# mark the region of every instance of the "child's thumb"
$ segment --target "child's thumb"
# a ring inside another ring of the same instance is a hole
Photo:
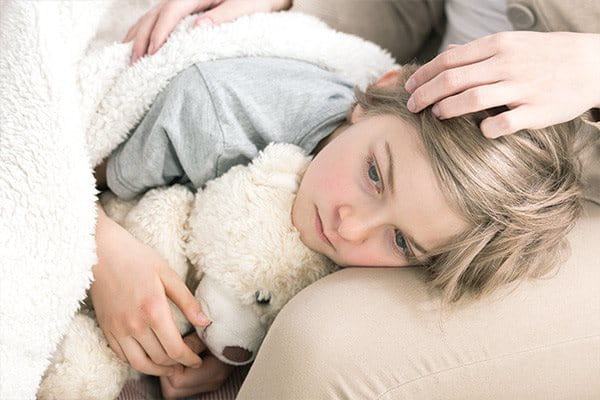
[[[171,268],[162,268],[160,276],[164,286],[167,297],[180,309],[191,324],[198,326],[208,326],[211,322],[203,312],[197,300],[178,275]]]

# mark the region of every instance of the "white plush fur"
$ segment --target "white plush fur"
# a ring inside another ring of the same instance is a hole
[[[96,193],[91,169],[122,141],[143,115],[158,93],[176,73],[195,62],[225,57],[265,55],[295,58],[314,63],[337,72],[362,86],[396,65],[388,53],[373,44],[356,37],[333,31],[314,18],[286,13],[250,16],[218,27],[190,29],[194,16],[185,19],[157,55],[140,60],[135,66],[128,66],[131,43],[118,43],[135,20],[156,1],[150,0],[120,1],[116,0],[64,1],[37,2],[16,0],[3,0],[0,6],[0,175],[0,398],[33,399],[43,374],[61,337],[65,335],[92,279],[91,268],[96,261],[94,238]]]

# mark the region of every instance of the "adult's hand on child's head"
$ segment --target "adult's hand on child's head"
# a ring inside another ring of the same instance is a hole
[[[157,251],[139,241],[123,228],[106,216],[102,208],[98,207],[99,216],[96,231],[96,238],[98,262],[93,268],[94,278],[90,291],[98,323],[103,331],[111,349],[124,361],[129,363],[135,370],[152,375],[163,375],[172,374],[181,369],[181,365],[198,367],[202,361],[184,342],[175,324],[167,299],[171,299],[193,325],[207,325],[210,321],[202,319],[200,306],[185,284],[160,255]]]
[[[162,394],[165,399],[172,399],[196,395],[202,393],[216,390],[222,386],[234,369],[234,367],[223,362],[208,352],[203,358],[203,362],[201,368],[184,368],[169,376],[161,376],[160,381]],[[185,343],[196,353],[199,354],[206,350],[206,346],[194,331],[184,338]]]
[[[406,83],[405,87],[412,95],[407,106],[411,111],[418,112],[431,105],[435,105],[432,110],[441,120],[499,106],[506,105],[509,110],[483,120],[480,127],[486,137],[493,138],[513,133],[522,129],[538,129],[571,120],[589,109],[600,106],[600,35],[595,34],[562,32],[546,33],[516,31],[493,34],[460,46],[453,45],[417,70]]]
[[[233,20],[241,16],[259,12],[279,11],[290,7],[292,0],[164,0],[142,16],[128,31],[122,42],[134,41],[130,63],[134,63],[140,58],[147,54],[152,55],[162,46],[181,19],[191,14],[203,11],[205,12],[196,19],[194,26],[197,27],[203,24],[210,25],[216,25]]]

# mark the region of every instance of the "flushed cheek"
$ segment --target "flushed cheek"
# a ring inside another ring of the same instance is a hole
[[[319,182],[318,185],[322,193],[327,193],[334,197],[346,194],[350,191],[355,184],[350,178],[350,175],[347,168],[340,166],[335,167],[329,167],[326,174],[318,175]]]

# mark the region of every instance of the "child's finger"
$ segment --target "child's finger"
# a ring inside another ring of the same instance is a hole
[[[191,350],[197,354],[199,354],[206,350],[207,348],[205,344],[199,337],[195,331],[191,332],[193,333],[190,333],[183,338],[185,344],[189,346]]]
[[[179,331],[176,326],[170,309],[166,300],[157,305],[155,312],[149,314],[151,327],[167,355],[172,359],[188,367],[196,367],[200,366],[202,362],[201,358],[190,349],[184,342]]]
[[[125,353],[130,364],[134,369],[145,374],[157,376],[169,375],[177,371],[177,367],[167,366],[162,366],[155,363],[148,357],[140,344],[131,336],[128,336],[121,339],[120,343],[122,348]]]
[[[210,320],[208,318],[203,312],[197,300],[177,274],[171,269],[166,267],[161,269],[160,274],[160,278],[163,284],[167,297],[176,304],[186,317],[193,325],[202,326],[206,326],[210,324]]]
[[[108,342],[110,347],[113,351],[123,362],[128,363],[127,357],[125,355],[119,343],[112,333],[109,332],[109,334],[105,336]]]

